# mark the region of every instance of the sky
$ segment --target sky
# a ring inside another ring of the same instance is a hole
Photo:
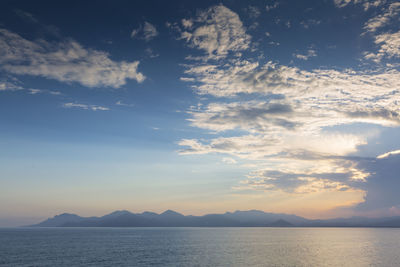
[[[389,216],[400,215],[400,26],[400,2],[387,0],[325,0],[291,1],[287,0],[167,1],[40,1],[3,0],[0,4],[0,226],[24,225],[65,212],[88,216],[98,216],[117,210],[162,212],[167,209],[194,215],[256,209],[269,212],[290,213],[310,218],[328,218],[344,216]]]

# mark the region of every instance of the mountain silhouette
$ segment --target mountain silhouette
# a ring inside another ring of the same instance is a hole
[[[75,214],[65,213],[55,216],[30,227],[400,227],[400,216],[395,217],[375,218],[357,217],[343,218],[339,218],[324,220],[310,220],[296,215],[279,213],[269,213],[257,210],[227,212],[223,214],[209,214],[201,216],[184,215],[172,210],[168,210],[160,214],[152,212],[146,211],[142,213],[133,213],[122,209],[100,217],[82,217]]]
[[[269,225],[269,226],[274,227],[293,227],[293,224],[290,223],[284,220],[280,219],[280,220],[274,222]]]

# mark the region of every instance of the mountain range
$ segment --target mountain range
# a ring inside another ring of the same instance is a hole
[[[201,216],[184,215],[174,211],[168,210],[160,214],[152,212],[134,213],[124,210],[120,211],[116,211],[100,217],[82,217],[75,214],[64,213],[53,217],[34,225],[30,225],[30,227],[400,227],[400,216],[394,217],[375,218],[361,217],[340,218],[323,220],[311,220],[299,216],[288,214],[271,213],[255,210],[228,212],[221,214],[209,214]]]

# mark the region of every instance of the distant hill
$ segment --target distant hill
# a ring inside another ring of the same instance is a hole
[[[373,218],[357,217],[329,219],[330,220],[310,220],[296,215],[271,213],[256,210],[244,211],[227,212],[223,214],[209,214],[202,216],[187,216],[171,210],[168,210],[160,214],[152,212],[134,213],[124,210],[120,211],[116,211],[100,217],[82,217],[75,214],[62,213],[30,227],[400,227],[400,217]]]
[[[73,223],[81,221],[83,218],[77,215],[73,214],[63,213],[64,214],[57,215],[52,218],[50,218],[38,224],[37,224],[33,226],[46,227],[56,227],[62,225],[63,225],[66,223]]]
[[[271,227],[293,227],[294,225],[284,220],[280,219],[280,220],[274,222],[269,225]]]

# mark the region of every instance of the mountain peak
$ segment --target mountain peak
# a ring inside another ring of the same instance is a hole
[[[54,218],[69,217],[79,217],[78,215],[70,213],[61,213],[63,214],[55,215]]]
[[[160,214],[162,216],[185,216],[181,214],[172,210],[169,209]]]
[[[105,216],[118,216],[127,214],[131,214],[131,212],[126,210],[119,210],[115,211]]]
[[[248,214],[265,214],[265,212],[258,210],[256,210],[252,209],[254,210],[249,210],[245,211],[237,210],[234,212],[232,213],[235,214],[241,214],[239,213]]]

